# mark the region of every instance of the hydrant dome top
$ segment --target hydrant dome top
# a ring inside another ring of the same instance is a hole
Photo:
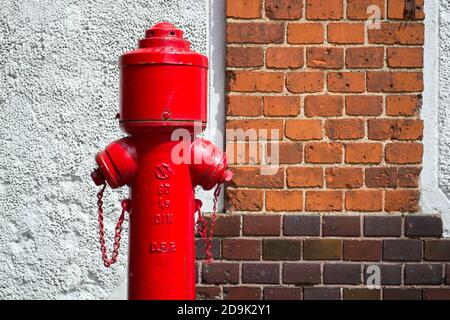
[[[168,22],[160,22],[162,23],[158,23],[146,31],[146,36],[147,38],[152,37],[171,36],[175,36],[175,37],[183,39],[183,31],[177,28],[172,24]]]
[[[183,38],[183,31],[177,28],[169,22],[161,22],[146,30],[144,39],[139,40],[139,48],[133,51],[124,54],[120,60],[120,65],[125,66],[139,64],[163,64],[186,65],[208,68],[208,61],[207,57],[190,49],[190,43],[187,39]]]

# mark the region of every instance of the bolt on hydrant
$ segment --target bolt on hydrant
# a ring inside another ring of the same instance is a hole
[[[216,206],[221,184],[231,180],[232,174],[227,168],[225,155],[209,141],[201,138],[195,139],[195,128],[200,123],[201,130],[205,130],[207,118],[207,83],[208,57],[190,50],[190,43],[183,38],[183,32],[167,22],[157,24],[146,31],[146,38],[139,41],[139,49],[124,54],[120,59],[121,91],[120,112],[118,116],[121,129],[129,135],[108,145],[105,150],[98,153],[95,159],[98,167],[90,174],[95,184],[102,187],[98,195],[98,215],[100,230],[100,246],[104,263],[108,267],[117,260],[125,211],[129,213],[128,299],[195,299],[195,279],[194,214],[198,212],[197,229],[204,239],[208,260],[211,256],[210,249]],[[108,258],[105,245],[102,198],[107,184],[113,189],[128,185],[130,190],[130,199],[122,201],[122,213],[117,224],[112,258]],[[194,189],[197,185],[208,191],[216,186],[213,217],[209,233],[207,224],[201,213],[201,201],[194,198]],[[176,130],[187,132],[189,139],[172,139]]]

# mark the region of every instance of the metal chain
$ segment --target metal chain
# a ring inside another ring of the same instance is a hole
[[[104,192],[106,187],[106,182],[97,194],[98,202],[97,200],[98,210],[99,233],[100,239],[100,248],[103,260],[105,267],[109,267],[113,264],[117,262],[117,257],[119,253],[121,237],[122,227],[124,220],[125,212],[129,212],[130,205],[129,200],[123,200],[121,204],[122,206],[122,211],[120,216],[116,224],[115,231],[113,250],[112,254],[111,259],[108,258],[105,238],[104,225],[104,221],[103,200],[102,202]]]
[[[221,186],[222,185],[218,184],[214,192],[213,206],[213,210],[211,218],[211,227],[208,235],[208,227],[207,222],[204,218],[201,211],[201,206],[202,204],[200,200],[196,200],[196,204],[197,208],[196,209],[198,213],[197,225],[198,231],[205,244],[205,264],[211,264],[213,260],[212,251],[212,243],[216,222],[216,218],[218,198],[220,194],[221,190]]]
[[[129,200],[122,200],[122,211],[115,228],[114,244],[111,259],[108,258],[105,238],[104,225],[103,195],[106,187],[105,183],[97,195],[99,231],[100,241],[100,248],[102,255],[102,259],[104,263],[105,267],[109,267],[113,264],[117,262],[120,247],[121,235],[125,212],[128,212],[130,207]],[[196,210],[198,213],[197,225],[199,233],[205,244],[205,255],[206,253],[205,263],[209,264],[213,262],[212,249],[212,242],[216,223],[218,198],[221,191],[221,185],[219,184],[214,191],[213,208],[213,212],[211,218],[211,227],[208,235],[208,225],[202,214],[201,207],[201,201],[196,200]]]

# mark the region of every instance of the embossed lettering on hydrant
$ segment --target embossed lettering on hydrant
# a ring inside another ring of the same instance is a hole
[[[164,241],[160,242],[154,241],[156,242],[151,242],[150,249],[150,253],[165,253],[176,252],[176,244],[174,241],[170,242],[166,242]]]

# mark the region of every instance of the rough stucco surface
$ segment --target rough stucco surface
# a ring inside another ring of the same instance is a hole
[[[181,0],[177,1],[157,0],[120,1],[100,0],[3,0],[0,9],[0,122],[0,267],[0,299],[107,299],[124,280],[126,272],[127,239],[124,237],[118,264],[107,270],[102,265],[98,248],[95,195],[98,190],[89,179],[94,154],[110,142],[122,136],[114,118],[118,108],[118,58],[120,54],[133,48],[149,26],[161,20],[169,20],[185,30],[195,50],[206,53],[207,0]],[[119,200],[126,195],[126,190],[106,192],[108,250],[111,246],[113,227],[119,214]]]
[[[449,59],[450,55],[450,2],[446,1],[440,1],[439,37],[440,42],[439,55],[439,74],[440,78],[439,83],[439,134],[440,138],[439,145],[439,153],[440,157],[439,164],[440,177],[439,181],[440,187],[450,200],[450,114],[450,63]]]

